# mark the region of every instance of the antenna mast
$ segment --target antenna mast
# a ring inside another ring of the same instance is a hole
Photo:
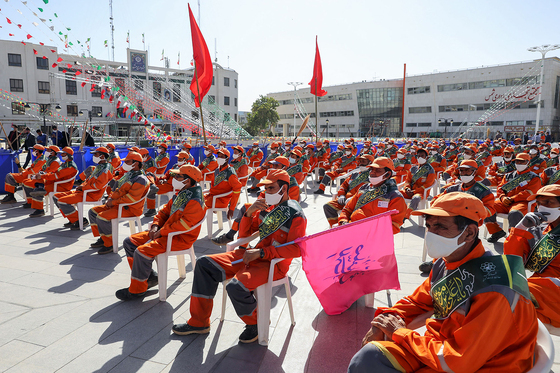
[[[110,10],[110,17],[111,35],[112,61],[116,60],[114,58],[114,32],[113,13],[113,1],[111,0],[109,0]]]
[[[201,27],[201,23],[200,8],[200,0],[198,0],[198,24],[199,28]]]

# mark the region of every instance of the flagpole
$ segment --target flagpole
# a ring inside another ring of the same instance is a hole
[[[200,115],[201,119],[202,128],[203,132],[204,144],[207,145],[207,141],[206,136],[204,124],[202,107],[202,103],[200,99],[199,81],[197,72],[196,61],[194,61],[195,76],[196,80],[197,90],[197,95],[199,102]]]
[[[318,98],[317,93],[318,95],[317,86],[317,78],[315,78],[315,105],[316,123],[316,143],[318,143]]]

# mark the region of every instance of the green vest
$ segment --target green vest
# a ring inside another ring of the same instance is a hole
[[[559,225],[546,234],[541,240],[534,245],[525,263],[525,268],[533,272],[541,273],[558,255],[560,252],[560,225]]]
[[[173,197],[173,200],[170,213],[170,216],[174,214],[177,210],[184,210],[187,203],[191,200],[196,200],[200,204],[202,209],[204,203],[204,199],[201,187],[197,185],[197,186],[192,187],[185,190],[180,191],[177,195]]]

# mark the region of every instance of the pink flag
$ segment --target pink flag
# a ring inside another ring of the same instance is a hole
[[[295,241],[301,248],[303,263],[303,268],[310,284],[327,314],[331,315],[340,314],[350,307],[357,299],[366,294],[377,292],[381,290],[392,289],[400,290],[400,286],[396,259],[394,253],[394,246],[391,215],[397,212],[393,210],[349,224],[322,232]]]

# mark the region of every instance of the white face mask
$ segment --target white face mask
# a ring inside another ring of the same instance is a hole
[[[532,154],[533,155],[538,153],[539,152],[535,149],[531,149],[529,152],[529,154]]]
[[[295,164],[296,163],[296,159],[290,157],[289,162],[290,160],[290,164]]]
[[[158,154],[160,154],[164,152],[164,149],[160,148],[157,149]]]
[[[553,158],[557,158],[558,156],[559,155],[555,153],[551,153],[550,157]]]
[[[39,157],[39,152],[35,151],[34,150],[33,154],[35,157]]]
[[[265,202],[270,206],[277,205],[281,200],[283,196],[283,194],[280,194],[281,190],[277,191],[279,192],[273,194],[265,193]]]
[[[45,151],[44,153],[46,158],[50,157],[51,153],[50,151]]]
[[[125,172],[128,172],[132,170],[133,166],[126,163],[123,163],[122,167]]]
[[[185,186],[185,184],[184,183],[180,181],[175,178],[173,178],[172,181],[172,185],[175,191],[176,190],[182,190]]]
[[[369,177],[369,182],[373,185],[375,186],[383,182],[385,177],[385,174],[377,177]]]
[[[557,220],[560,216],[560,208],[550,208],[543,206],[538,206],[538,212],[543,213],[545,213],[546,220],[549,224]]]
[[[422,165],[425,164],[426,160],[426,158],[420,157],[417,158],[418,164]]]
[[[61,160],[64,162],[65,162],[69,159],[68,156],[61,156]]]
[[[469,183],[473,180],[475,176],[473,175],[465,175],[463,176],[464,175],[460,176],[460,178],[463,183]]]
[[[146,155],[147,156],[143,156],[143,161],[147,161],[148,160],[148,156]]]
[[[349,155],[353,152],[351,151],[345,151],[346,156],[347,155]]]
[[[512,160],[512,156],[508,157],[504,157],[504,160],[508,162],[510,162]]]
[[[515,166],[518,172],[521,172],[527,169],[528,165],[527,164],[523,165],[516,164]]]
[[[217,158],[217,162],[219,166],[221,166],[225,164],[227,160],[224,158]]]
[[[437,151],[435,150],[433,150],[429,152],[433,155],[437,154]]]
[[[177,165],[181,166],[187,162],[183,161],[179,161],[178,160]]]
[[[205,157],[206,155],[207,157],[210,153],[210,151],[206,150],[204,150]]]
[[[472,155],[464,154],[463,157],[463,159],[468,160],[472,159]]]
[[[362,173],[363,172],[367,170],[369,168],[366,166],[360,166],[359,169]]]
[[[450,255],[465,244],[466,242],[459,244],[458,243],[460,237],[465,231],[467,227],[459,234],[455,237],[449,238],[444,237],[428,231],[425,237],[425,243],[427,247],[427,251],[429,256],[435,259],[440,258],[446,257]]]
[[[406,157],[402,154],[397,154],[397,158],[400,159],[402,159]]]
[[[239,153],[235,154],[233,154],[233,158],[236,159],[240,157],[242,155]]]
[[[270,153],[274,154],[277,153],[277,150],[275,149],[270,151],[272,152]]]
[[[455,146],[454,145],[450,145],[450,149],[453,150],[455,149]]]
[[[101,158],[97,156],[93,156],[92,159],[92,161],[96,164],[98,164],[101,160]]]

